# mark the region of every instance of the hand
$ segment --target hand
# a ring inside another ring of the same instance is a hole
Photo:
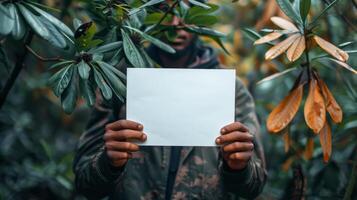
[[[133,140],[137,140],[143,142],[147,139],[147,135],[142,132],[144,126],[139,123],[127,120],[119,120],[112,123],[106,125],[105,130],[104,138],[105,144],[105,150],[107,155],[111,162],[114,167],[121,167],[125,165],[128,160],[132,157],[132,152],[135,152],[139,150],[139,146],[137,144],[130,142]]]
[[[253,142],[253,135],[250,134],[248,128],[239,122],[235,122],[226,126],[221,129],[221,135],[216,140],[216,144],[221,145],[221,150],[223,154],[223,157],[227,164],[230,169],[235,170],[240,170],[244,169],[247,165],[253,154],[254,145]]]

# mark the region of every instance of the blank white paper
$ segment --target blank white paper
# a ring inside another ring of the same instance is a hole
[[[127,119],[141,123],[144,127],[144,131],[147,135],[147,141],[140,145],[157,146],[216,146],[215,140],[220,134],[220,129],[227,124],[234,122],[235,86],[235,70],[221,69],[181,69],[135,68],[128,68],[127,75]]]

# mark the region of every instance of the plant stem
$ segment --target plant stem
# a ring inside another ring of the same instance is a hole
[[[60,61],[64,61],[66,60],[59,57],[49,58],[45,58],[36,53],[30,46],[26,45],[25,44],[26,49],[33,55],[38,59],[44,62]]]
[[[1,91],[0,96],[0,109],[1,109],[5,102],[7,97],[15,82],[18,76],[23,68],[26,57],[28,52],[25,48],[25,46],[30,44],[34,35],[32,31],[30,30],[27,36],[25,37],[24,42],[24,47],[22,52],[17,56],[16,61],[14,68],[11,73],[9,78],[6,82],[4,87]]]
[[[180,1],[181,0],[176,0],[165,13],[155,25],[151,28],[149,29],[152,30],[153,30],[162,23],[169,13],[173,11],[173,10],[177,5]]]

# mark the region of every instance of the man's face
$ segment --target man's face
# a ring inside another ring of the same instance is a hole
[[[174,49],[178,51],[183,50],[191,44],[194,38],[194,34],[193,34],[182,29],[176,29],[175,31],[177,37],[172,41],[168,41],[168,42]],[[173,15],[172,20],[169,22],[163,23],[166,25],[175,26],[179,26],[183,24],[182,22],[184,21],[177,16]],[[167,0],[164,4],[166,3],[166,8],[171,6],[173,2],[171,0]],[[188,1],[187,0],[183,1],[187,4],[188,4]]]

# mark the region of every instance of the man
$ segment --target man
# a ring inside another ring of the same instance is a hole
[[[148,137],[145,133],[145,125],[125,119],[125,106],[118,101],[108,102],[100,100],[95,107],[86,131],[81,137],[77,153],[74,162],[74,170],[76,177],[76,188],[89,199],[97,199],[108,196],[112,199],[122,199],[126,200],[147,199],[237,199],[241,197],[251,199],[260,194],[265,183],[266,175],[263,153],[260,143],[259,135],[259,126],[254,109],[254,102],[248,91],[238,79],[236,89],[236,122],[222,127],[221,132],[217,134],[216,142],[220,147],[140,147],[131,141],[145,141]],[[166,53],[153,46],[148,49],[149,55],[163,67],[209,68],[220,68],[217,57],[211,48],[203,45],[196,36],[183,30],[177,30],[178,38],[169,44],[176,50],[175,54]],[[171,25],[176,26],[182,21],[175,16],[172,20]]]

